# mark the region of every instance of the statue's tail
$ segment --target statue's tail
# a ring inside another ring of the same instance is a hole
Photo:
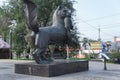
[[[37,16],[37,6],[34,4],[36,3],[34,3],[30,0],[23,0],[23,2],[24,2],[26,7],[25,10],[27,22],[28,28],[36,33],[39,31],[39,26]]]

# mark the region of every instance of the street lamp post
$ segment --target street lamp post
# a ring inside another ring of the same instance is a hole
[[[10,28],[9,35],[9,40],[10,48],[9,59],[12,59],[12,28]]]
[[[17,24],[15,20],[12,20],[11,23],[11,25],[9,25],[9,29],[10,27],[9,32],[9,40],[10,48],[9,59],[12,59],[12,34]]]
[[[104,56],[104,70],[107,70],[106,62],[107,60]]]

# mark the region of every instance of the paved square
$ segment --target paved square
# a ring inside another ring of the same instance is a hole
[[[104,72],[103,64],[104,66],[103,62],[96,62],[90,61],[89,64],[89,71],[75,73],[63,75],[55,77],[43,77],[33,76],[27,75],[15,74],[14,71],[14,64],[17,63],[23,63],[28,62],[30,61],[25,61],[9,60],[0,60],[0,80],[120,80],[120,64],[111,64],[107,63],[107,69],[109,70],[105,71]]]

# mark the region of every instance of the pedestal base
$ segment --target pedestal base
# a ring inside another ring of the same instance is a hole
[[[50,64],[42,64],[30,63],[16,64],[15,65],[15,73],[22,74],[32,75],[39,76],[50,77],[57,76],[65,74],[78,72],[85,71],[89,70],[88,63],[88,61],[73,61],[69,60],[71,61],[65,60],[61,60],[63,61],[55,61]]]

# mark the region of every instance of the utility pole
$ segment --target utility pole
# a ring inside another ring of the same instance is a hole
[[[100,32],[101,33],[100,25],[99,24],[98,33],[98,41],[102,41],[101,40]]]

